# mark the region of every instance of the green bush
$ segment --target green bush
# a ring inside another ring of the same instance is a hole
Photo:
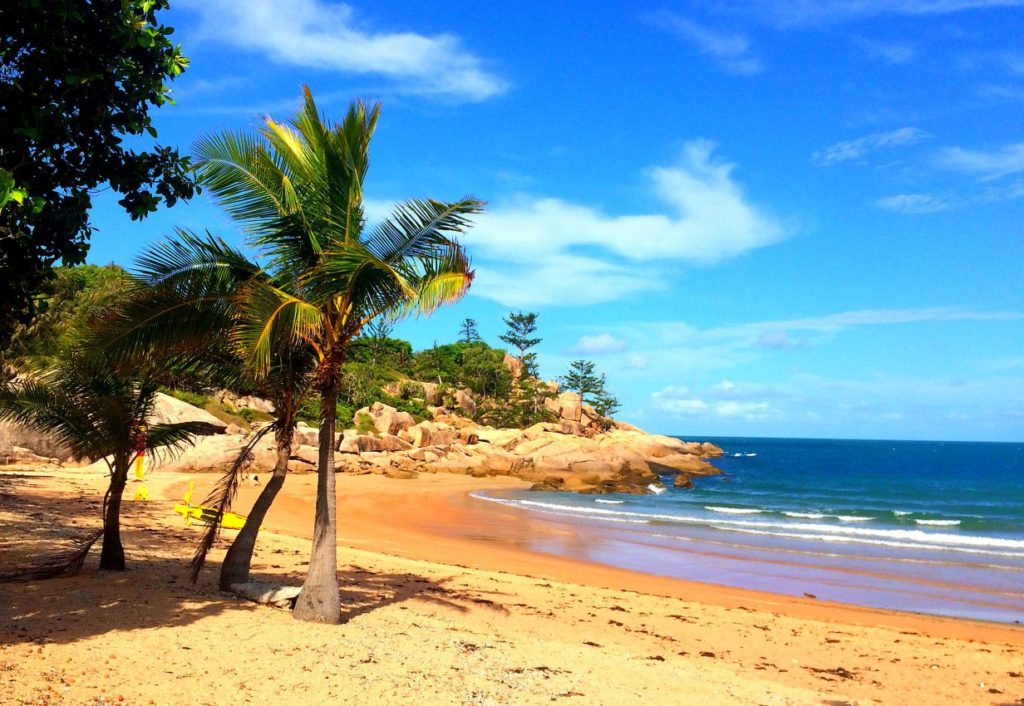
[[[354,428],[361,434],[377,434],[377,430],[373,418],[368,414],[364,412],[355,415],[354,422]]]
[[[177,399],[186,403],[203,409],[212,399],[207,396],[185,390],[171,389],[160,390]]]

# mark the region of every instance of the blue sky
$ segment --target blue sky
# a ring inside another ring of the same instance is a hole
[[[540,312],[540,369],[548,378],[563,373],[572,358],[594,359],[623,403],[620,416],[655,431],[677,434],[988,440],[1024,440],[1024,38],[1024,0],[823,0],[649,4],[629,2],[575,3],[362,3],[178,0],[166,16],[193,65],[174,86],[177,104],[155,113],[161,141],[187,150],[199,135],[225,128],[255,128],[265,113],[284,119],[297,109],[301,84],[308,83],[327,115],[340,116],[354,96],[382,101],[366,192],[371,215],[402,198],[478,196],[490,205],[466,239],[479,275],[468,298],[431,318],[403,323],[397,331],[419,347],[454,340],[461,318],[475,317],[485,338],[496,344],[503,314],[514,308]],[[236,242],[242,237],[206,197],[131,223],[104,193],[97,200],[91,262],[129,264],[137,252],[178,225],[215,231]]]

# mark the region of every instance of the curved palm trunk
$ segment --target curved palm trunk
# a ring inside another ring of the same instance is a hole
[[[271,477],[259,495],[242,528],[231,545],[225,557],[220,574],[219,585],[222,590],[228,590],[232,584],[248,582],[252,557],[260,527],[265,519],[266,514],[283,485],[288,471],[288,461],[291,455],[294,425],[283,425],[275,434],[277,445],[277,458]]]
[[[120,534],[120,512],[123,494],[126,485],[129,462],[125,459],[115,459],[107,500],[104,510],[103,523],[103,535],[99,569],[125,571],[125,556]]]
[[[293,614],[296,619],[334,624],[340,623],[340,600],[337,573],[337,517],[334,456],[336,411],[338,392],[338,380],[333,378],[322,387],[321,398],[317,494],[311,557],[305,582],[296,602]]]

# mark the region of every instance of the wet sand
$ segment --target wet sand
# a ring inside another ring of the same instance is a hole
[[[118,576],[99,574],[91,563],[79,577],[0,586],[0,703],[316,703],[334,699],[345,703],[812,704],[1015,704],[1024,698],[1024,630],[1009,626],[862,609],[661,578],[535,553],[525,549],[552,527],[510,511],[483,510],[464,497],[470,489],[510,487],[515,481],[439,475],[404,481],[372,476],[339,476],[340,571],[345,625],[322,626],[297,623],[284,611],[245,603],[215,591],[215,572],[228,542],[221,540],[198,586],[189,586],[183,574],[200,529],[184,527],[170,509],[189,479],[184,476],[153,477],[151,503],[126,503],[124,532],[130,571]],[[93,526],[104,479],[63,471],[45,477],[0,479],[0,561],[15,563],[45,552],[47,527],[56,547],[78,528]],[[253,570],[260,578],[295,584],[302,580],[312,526],[312,476],[291,476],[263,529]],[[245,486],[235,508],[243,512],[259,489]],[[213,477],[201,476],[197,497]]]

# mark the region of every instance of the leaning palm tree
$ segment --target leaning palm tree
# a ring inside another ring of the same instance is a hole
[[[235,388],[253,384],[237,351],[224,340],[237,320],[241,294],[250,280],[269,276],[239,250],[208,233],[204,237],[179,228],[173,237],[154,245],[137,258],[133,290],[122,305],[112,310],[90,336],[90,344],[121,360],[157,360],[162,367],[185,372],[223,387]],[[196,580],[219,530],[220,515],[229,510],[243,472],[252,459],[252,449],[266,433],[274,432],[277,457],[269,478],[229,548],[221,567],[220,586],[226,590],[233,584],[247,582],[259,528],[284,482],[291,453],[297,413],[309,389],[309,372],[315,364],[309,346],[301,342],[274,353],[269,374],[262,379],[257,392],[274,404],[275,420],[252,437],[203,504],[216,508],[192,562],[192,580]]]
[[[131,464],[137,453],[136,438],[142,424],[152,415],[157,387],[153,377],[138,372],[130,373],[110,361],[73,355],[30,380],[0,385],[0,421],[9,421],[29,429],[50,434],[77,457],[105,461],[110,473],[110,483],[103,502],[103,528],[100,570],[125,570],[125,556],[120,534],[120,507]],[[156,424],[145,428],[146,452],[154,454],[189,443],[194,435],[212,433],[216,428],[202,422],[183,422],[170,424]]]
[[[452,236],[468,229],[470,216],[482,210],[482,202],[468,197],[453,203],[416,199],[399,204],[390,216],[368,230],[364,213],[362,186],[369,164],[368,149],[379,115],[379,104],[369,108],[360,100],[352,104],[341,124],[325,124],[307,87],[302,110],[290,124],[268,118],[257,134],[224,132],[197,143],[197,166],[204,185],[243,227],[265,259],[266,278],[253,278],[243,290],[238,320],[231,333],[236,346],[256,378],[270,374],[275,352],[290,343],[305,343],[313,352],[317,363],[310,382],[320,398],[318,477],[312,551],[308,572],[293,614],[299,619],[336,623],[340,620],[336,551],[335,426],[341,369],[350,343],[367,324],[381,316],[396,317],[427,313],[462,296],[473,281],[467,253]]]

